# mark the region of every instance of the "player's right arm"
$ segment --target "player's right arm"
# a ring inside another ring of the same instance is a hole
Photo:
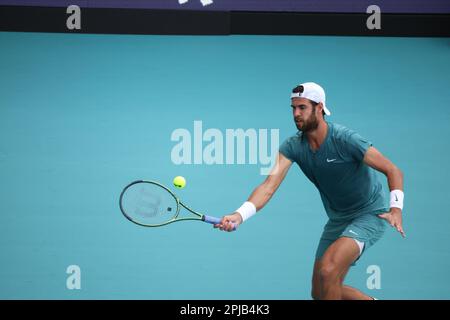
[[[278,188],[285,177],[292,163],[291,161],[282,154],[278,153],[275,165],[265,180],[258,186],[254,189],[247,201],[254,205],[257,211],[263,208],[271,198]],[[215,228],[220,228],[220,230],[228,231],[232,231],[232,224],[239,225],[244,221],[240,213],[237,211],[229,215],[223,217],[220,224],[214,225]]]

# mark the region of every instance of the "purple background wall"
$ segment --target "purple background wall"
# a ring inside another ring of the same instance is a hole
[[[366,12],[366,8],[370,5],[375,4],[379,6],[382,12],[389,13],[450,13],[450,0],[358,0],[245,0],[213,0],[212,4],[205,6],[202,5],[200,0],[190,0],[184,4],[179,4],[178,0],[74,0],[70,1],[64,0],[0,0],[0,5],[46,6],[65,7],[72,4],[76,4],[82,7],[115,8],[135,8],[158,9],[199,10],[242,11],[287,11],[310,12]]]

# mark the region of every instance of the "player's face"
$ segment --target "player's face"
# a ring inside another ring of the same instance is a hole
[[[311,103],[308,99],[302,98],[293,98],[291,106],[293,110],[294,119],[297,129],[303,132],[307,132],[316,129],[318,126],[318,121],[316,115],[316,109]]]

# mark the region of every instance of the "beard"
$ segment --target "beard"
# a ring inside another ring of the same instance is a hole
[[[301,122],[297,122],[301,119],[297,118],[295,118],[295,122],[297,129],[305,133],[315,130],[318,126],[319,124],[315,115],[315,113],[314,111],[308,119],[302,119]]]

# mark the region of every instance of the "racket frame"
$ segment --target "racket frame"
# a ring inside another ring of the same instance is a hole
[[[190,208],[186,205],[169,189],[165,186],[155,181],[147,180],[137,180],[132,182],[125,186],[120,195],[119,199],[119,203],[120,209],[122,213],[127,219],[136,224],[141,226],[148,227],[158,227],[167,225],[174,222],[192,220],[201,221],[205,221],[205,215],[198,212]],[[141,223],[132,219],[125,211],[122,205],[123,196],[129,187],[139,183],[145,183],[157,185],[167,191],[175,200],[177,205],[176,212],[172,219],[160,224],[147,224]],[[180,206],[183,207],[192,213],[198,217],[188,217],[178,218],[180,211]]]

